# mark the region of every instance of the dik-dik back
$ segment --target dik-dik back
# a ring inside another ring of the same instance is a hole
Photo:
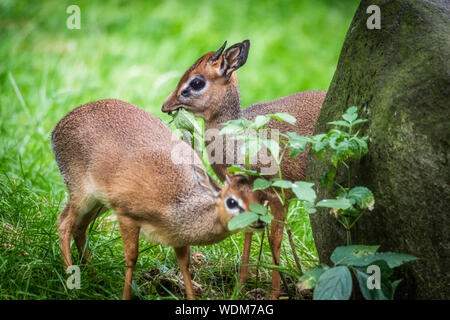
[[[69,204],[80,218],[84,214],[92,214],[94,207],[100,204],[115,211],[121,216],[129,216],[136,221],[144,235],[151,240],[165,245],[176,246],[208,244],[219,242],[230,234],[226,227],[228,221],[242,210],[248,210],[248,204],[260,200],[246,184],[231,183],[220,189],[218,185],[208,177],[200,160],[190,146],[173,136],[171,131],[158,119],[141,109],[120,100],[101,100],[77,107],[59,122],[52,134],[52,142],[56,160],[67,185],[70,197]],[[230,208],[226,205],[231,198],[243,208]],[[204,190],[213,189],[213,196]],[[232,181],[239,181],[239,177],[232,177]]]
[[[321,107],[326,95],[326,91],[321,91],[309,91],[301,92],[267,102],[257,103],[248,107],[243,110],[243,116],[247,119],[253,119],[257,116],[263,114],[283,113],[287,112],[297,119],[296,123],[292,125],[286,122],[280,122],[273,118],[268,124],[269,131],[275,129],[282,133],[291,132],[295,132],[300,135],[305,136],[309,136],[313,134],[314,129]],[[285,157],[281,164],[281,169],[284,175],[284,178],[293,181],[304,180],[306,177],[306,172],[307,152],[300,154],[295,160],[289,157]]]
[[[160,219],[159,215],[166,215],[171,212],[170,207],[176,198],[195,190],[197,185],[192,172],[192,164],[188,162],[175,165],[171,158],[171,153],[177,141],[172,141],[171,131],[159,120],[143,110],[132,105],[118,100],[102,100],[76,108],[59,122],[52,135],[52,142],[56,160],[67,185],[72,202],[81,205],[80,211],[90,212],[96,199],[105,202],[109,208],[121,207],[130,212],[147,213],[146,219]],[[194,157],[193,163],[201,166],[200,160]]]

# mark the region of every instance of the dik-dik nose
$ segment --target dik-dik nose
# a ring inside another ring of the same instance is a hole
[[[162,106],[162,112],[167,113],[171,113],[169,112],[174,111],[178,108],[179,104],[175,92],[176,91],[172,92],[164,102]]]
[[[258,220],[251,224],[250,227],[251,229],[256,230],[261,230],[265,228],[266,224],[266,223],[258,219]]]

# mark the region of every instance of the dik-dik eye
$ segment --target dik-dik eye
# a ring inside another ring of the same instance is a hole
[[[238,202],[235,199],[230,197],[226,201],[227,208],[232,210],[233,209],[238,208],[239,206]]]
[[[198,91],[204,88],[206,83],[205,82],[203,79],[198,78],[194,78],[189,84],[192,89],[196,91]]]

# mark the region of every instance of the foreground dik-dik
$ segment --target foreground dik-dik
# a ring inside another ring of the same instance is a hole
[[[193,112],[197,116],[205,119],[205,130],[220,129],[225,121],[242,118],[253,119],[258,115],[269,114],[283,112],[293,115],[297,120],[296,124],[281,123],[273,118],[268,125],[269,129],[275,129],[281,132],[294,131],[301,135],[312,135],[318,116],[327,91],[312,91],[302,92],[267,102],[254,104],[242,110],[238,82],[235,71],[246,62],[249,50],[250,42],[247,40],[232,46],[225,50],[226,43],[216,52],[207,53],[195,62],[183,75],[176,88],[169,96],[162,106],[162,112],[170,112],[182,107]],[[307,154],[305,153],[293,160],[286,156],[281,163],[281,170],[284,178],[292,181],[305,180]],[[273,221],[272,224],[270,237],[276,261],[279,261],[281,244],[283,233],[283,224]],[[207,148],[211,160],[213,152],[223,151],[224,159],[236,159],[235,156],[228,156],[236,151],[232,148],[228,148],[229,144],[216,136]],[[279,220],[284,220],[283,206],[274,193],[268,191],[265,196],[269,199],[272,215]],[[218,176],[223,182],[227,167],[237,163],[226,163],[222,161],[210,164]],[[272,299],[278,298],[280,290],[280,275],[275,269],[272,274]],[[248,265],[252,233],[246,233],[242,262]],[[248,274],[248,267],[241,267],[240,282],[245,282]],[[253,164],[253,169],[261,170],[261,163]]]
[[[249,210],[249,203],[262,201],[239,176],[231,177],[222,189],[209,178],[195,152],[185,143],[173,137],[171,131],[158,119],[133,105],[117,100],[101,100],[78,107],[66,115],[57,125],[52,134],[52,144],[56,160],[69,192],[69,201],[59,217],[58,226],[62,254],[66,266],[72,265],[70,242],[72,235],[80,253],[87,261],[91,260],[86,244],[86,229],[96,216],[112,208],[117,215],[124,246],[125,260],[127,266],[123,295],[124,299],[130,299],[133,269],[138,257],[138,240],[140,232],[153,242],[174,247],[179,266],[182,272],[188,298],[193,300],[194,294],[189,271],[190,245],[204,245],[218,242],[230,235],[226,225],[233,216]],[[256,222],[253,227],[265,228],[263,223]]]

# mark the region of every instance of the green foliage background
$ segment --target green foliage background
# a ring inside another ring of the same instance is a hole
[[[51,151],[50,132],[61,117],[76,106],[91,101],[106,98],[118,98],[139,106],[166,121],[168,116],[161,113],[160,108],[165,98],[175,86],[180,76],[201,54],[218,49],[226,39],[231,44],[247,39],[252,40],[248,63],[238,71],[243,105],[276,98],[300,91],[316,89],[327,89],[334,72],[342,43],[358,2],[349,0],[283,1],[203,1],[17,1],[5,0],[0,2],[0,299],[120,299],[123,282],[123,262],[122,245],[115,222],[107,215],[97,220],[89,235],[94,264],[92,268],[82,266],[82,290],[68,290],[65,285],[67,275],[63,273],[56,228],[56,220],[65,200],[65,189]],[[201,252],[206,256],[202,263],[195,265],[194,279],[200,286],[199,294],[206,298],[252,298],[251,291],[256,285],[268,292],[270,288],[270,270],[261,268],[261,276],[257,285],[253,268],[249,283],[242,291],[236,285],[243,237],[240,233],[214,246],[193,248],[193,252]],[[178,269],[171,249],[142,242],[136,274],[135,295],[145,299],[181,298],[185,293],[180,289]],[[300,212],[295,217],[293,230],[306,268],[316,265],[317,258],[307,215]],[[76,3],[81,9],[81,30],[66,29],[66,7]],[[288,269],[294,265],[286,244],[281,263]],[[256,235],[251,261],[256,262],[260,237]],[[265,243],[262,261],[270,264],[270,249]]]

